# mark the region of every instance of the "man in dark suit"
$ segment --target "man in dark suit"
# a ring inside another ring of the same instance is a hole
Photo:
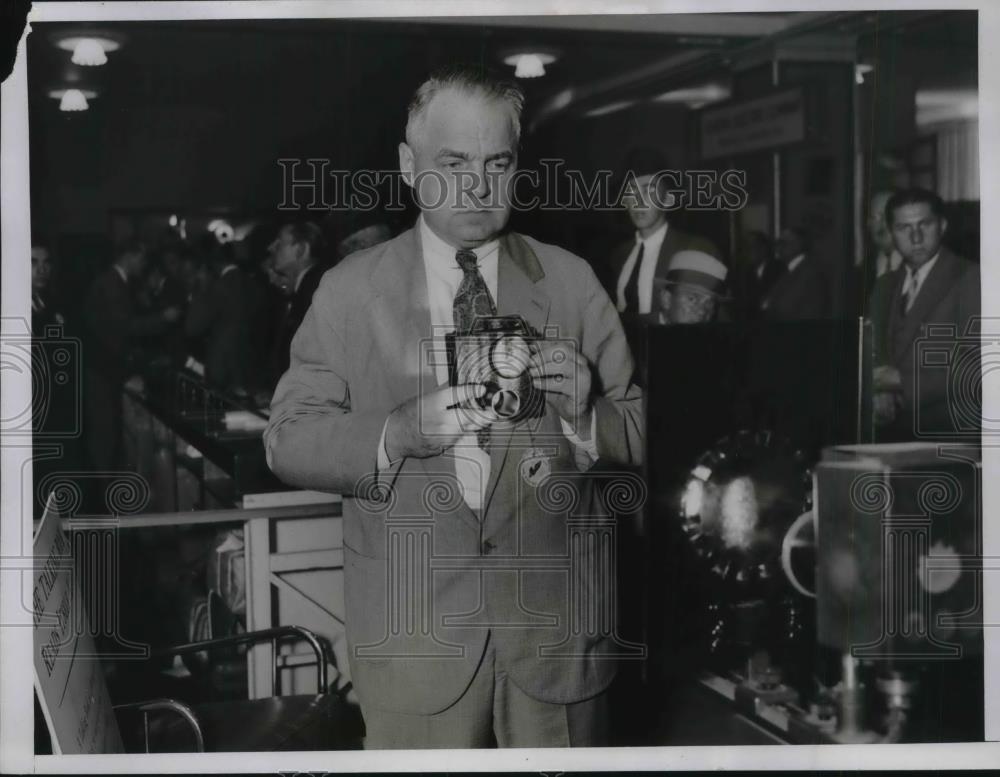
[[[325,241],[321,229],[311,221],[292,222],[281,227],[275,239],[269,246],[268,273],[273,275],[272,283],[278,286],[288,297],[284,313],[280,319],[272,346],[271,367],[275,382],[288,369],[290,344],[312,302],[313,296],[325,271],[329,268],[324,260]]]
[[[192,298],[185,322],[185,334],[189,337],[205,337],[205,380],[212,386],[239,395],[246,395],[255,378],[254,373],[252,327],[259,308],[252,280],[238,264],[230,245],[222,245],[213,258],[213,264],[218,274],[204,290]]]
[[[653,149],[636,149],[631,152],[626,162],[626,177],[629,187],[623,203],[636,230],[634,239],[621,244],[612,252],[611,263],[617,282],[612,294],[626,327],[639,317],[656,311],[653,288],[653,278],[665,279],[671,258],[680,250],[697,250],[717,258],[721,256],[717,248],[710,240],[683,232],[669,223],[667,214],[674,206],[673,196],[669,191],[669,167],[665,158]]]
[[[113,470],[120,466],[122,403],[122,389],[126,380],[135,368],[132,349],[137,338],[159,333],[180,317],[180,309],[171,307],[146,315],[138,314],[134,300],[136,285],[143,276],[147,263],[147,248],[142,242],[130,241],[122,246],[114,263],[93,281],[85,304],[84,377],[85,434],[88,456],[92,467],[98,470]]]
[[[738,317],[745,320],[755,320],[761,317],[761,304],[776,281],[785,271],[784,263],[776,259],[769,237],[761,231],[753,230],[743,234],[742,246],[735,275],[734,291]]]
[[[785,269],[773,284],[761,303],[762,317],[768,320],[787,321],[830,318],[834,316],[831,294],[831,286],[820,260],[810,251],[809,238],[804,230],[790,227],[782,230],[776,245],[777,259],[784,263]]]
[[[605,741],[607,689],[615,674],[615,656],[623,649],[612,626],[574,628],[574,601],[611,613],[615,595],[604,574],[572,574],[539,566],[540,557],[570,569],[598,560],[574,534],[580,524],[567,518],[586,515],[590,527],[608,518],[597,493],[596,459],[618,466],[639,464],[642,447],[641,393],[632,382],[633,364],[615,307],[585,261],[555,246],[504,230],[509,217],[508,186],[515,171],[523,93],[518,86],[472,68],[439,71],[419,88],[410,105],[405,141],[399,147],[401,169],[422,210],[416,226],[387,242],[348,257],[324,276],[292,345],[291,366],[277,387],[265,440],[270,467],[288,484],[344,494],[346,624],[353,681],[361,702],[369,747],[587,746]],[[546,338],[524,348],[534,389],[545,391],[540,417],[505,421],[492,404],[481,410],[476,398],[490,399],[488,383],[450,387],[448,362],[442,357],[451,332],[466,336],[477,317],[513,315]],[[551,482],[570,501],[553,500],[546,488]]]
[[[978,266],[952,253],[942,242],[947,226],[942,199],[932,192],[916,188],[896,192],[886,204],[886,220],[896,248],[902,256],[902,266],[877,278],[869,306],[874,338],[874,418],[879,440],[904,440],[927,436],[938,439],[967,436],[970,422],[974,429],[981,414],[978,333],[969,332],[969,323],[980,314],[980,275]],[[920,360],[921,340],[935,333],[927,328],[952,327],[952,332],[939,339],[939,358],[933,363]],[[956,371],[966,364],[967,391],[949,399],[949,382],[963,383]],[[955,401],[968,402],[968,406],[956,407]]]

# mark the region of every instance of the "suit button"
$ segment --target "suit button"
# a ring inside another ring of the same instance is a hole
[[[488,555],[494,550],[496,546],[489,540],[484,540],[481,547],[482,551],[482,555]]]

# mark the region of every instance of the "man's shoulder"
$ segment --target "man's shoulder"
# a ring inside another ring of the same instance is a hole
[[[596,277],[590,264],[583,258],[555,244],[545,243],[530,236],[520,233],[511,233],[514,237],[522,239],[536,256],[546,276],[553,276],[562,280],[578,280],[585,278]]]
[[[337,288],[347,293],[364,288],[368,284],[388,258],[402,250],[409,252],[413,239],[412,228],[387,241],[352,253],[340,260],[337,264],[321,273],[318,283],[320,290]]]

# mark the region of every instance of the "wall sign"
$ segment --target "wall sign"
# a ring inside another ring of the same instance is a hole
[[[710,159],[775,148],[803,141],[806,135],[805,102],[802,87],[794,87],[762,97],[735,102],[702,111],[699,116],[699,131],[702,159]]]

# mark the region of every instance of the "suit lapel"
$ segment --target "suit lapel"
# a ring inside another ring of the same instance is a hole
[[[951,290],[962,269],[959,261],[948,249],[942,246],[936,264],[925,279],[909,312],[898,322],[901,327],[900,336],[893,342],[900,348],[907,348],[911,346],[921,327],[928,323],[934,323],[929,320],[932,313],[937,306]],[[894,299],[894,315],[898,316],[900,287]],[[901,354],[895,353],[896,358]],[[905,270],[902,274],[905,278]]]
[[[424,263],[418,230],[414,227],[390,243],[373,277],[373,286],[376,291],[369,320],[374,341],[370,357],[385,359],[377,371],[384,379],[393,404],[397,405],[420,393],[434,390],[437,386],[437,377],[431,357],[435,344],[431,341],[432,331]],[[454,448],[439,456],[429,459],[416,459],[412,462],[429,478],[440,475],[442,468],[457,481]],[[470,525],[478,528],[479,520],[463,500],[455,513]]]
[[[497,307],[498,315],[519,315],[538,335],[545,336],[551,299],[537,283],[545,275],[536,255],[524,239],[515,233],[509,233],[500,239],[500,253],[498,262]],[[513,429],[494,427],[490,449],[491,460],[490,475],[483,501],[483,520],[485,521],[503,470],[507,464]]]

